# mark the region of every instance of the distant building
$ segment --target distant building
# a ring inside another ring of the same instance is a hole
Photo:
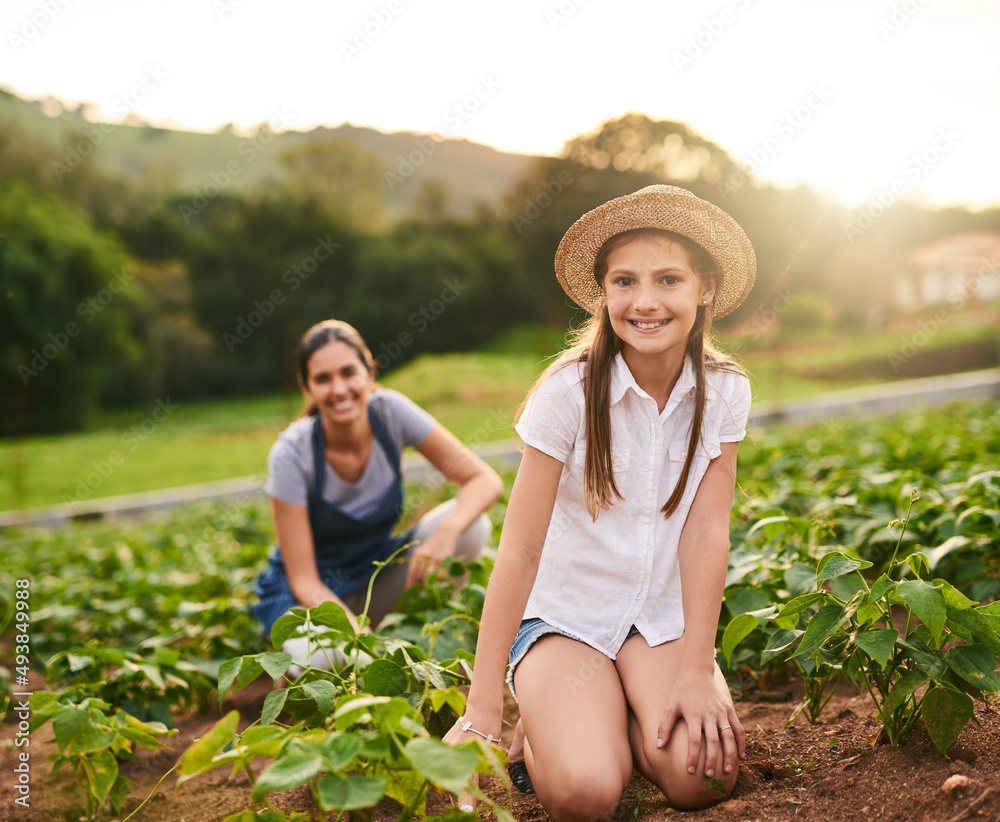
[[[1000,298],[1000,234],[983,231],[953,235],[917,249],[910,257],[908,269],[896,282],[893,299],[897,306],[905,310],[915,310],[929,305],[948,304],[955,308],[974,307]]]

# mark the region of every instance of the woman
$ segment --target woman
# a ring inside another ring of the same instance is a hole
[[[306,400],[306,411],[283,432],[271,450],[266,491],[271,498],[278,547],[269,556],[269,565],[254,587],[261,601],[253,608],[268,635],[275,621],[292,607],[313,608],[328,600],[340,604],[355,627],[376,562],[386,560],[403,545],[412,544],[402,561],[382,570],[375,579],[368,617],[374,627],[391,610],[405,588],[419,583],[448,556],[475,559],[490,537],[490,523],[484,512],[503,493],[502,481],[494,471],[409,398],[376,385],[373,356],[356,330],[346,323],[329,319],[314,326],[301,339],[296,355],[298,380]],[[408,444],[424,455],[445,477],[460,487],[456,498],[431,511],[408,534],[392,535],[403,509],[401,453]],[[288,640],[282,648],[293,655],[293,674],[306,665],[329,666],[328,654],[319,650],[308,659],[309,638],[305,636]]]

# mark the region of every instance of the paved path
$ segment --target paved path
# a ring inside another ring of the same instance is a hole
[[[757,404],[751,412],[751,427],[762,427],[779,423],[802,424],[845,416],[866,416],[898,413],[920,405],[938,405],[952,400],[969,399],[1000,399],[1000,368],[981,371],[891,383],[818,395],[810,399]],[[177,505],[197,500],[212,500],[240,507],[253,500],[265,500],[262,476],[185,486],[22,511],[0,512],[0,529],[23,525],[56,527],[71,521],[111,519],[164,512]],[[520,454],[511,439],[474,446],[474,450],[496,467],[511,467],[519,462]],[[410,451],[404,455],[404,477],[410,481],[441,482],[420,454]]]

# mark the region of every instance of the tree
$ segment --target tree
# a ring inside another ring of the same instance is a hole
[[[112,237],[96,232],[88,219],[52,196],[34,196],[18,184],[0,183],[0,324],[0,369],[5,387],[0,394],[0,433],[10,436],[81,428],[98,406],[99,395],[108,370],[142,359],[142,350],[129,328],[129,303],[136,299],[124,250]]]

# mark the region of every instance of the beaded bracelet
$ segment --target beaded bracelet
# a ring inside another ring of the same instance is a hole
[[[471,721],[465,721],[464,715],[457,720],[463,731],[472,732],[486,739],[488,743],[499,743],[501,738],[495,738],[490,734],[485,734],[473,728]]]

